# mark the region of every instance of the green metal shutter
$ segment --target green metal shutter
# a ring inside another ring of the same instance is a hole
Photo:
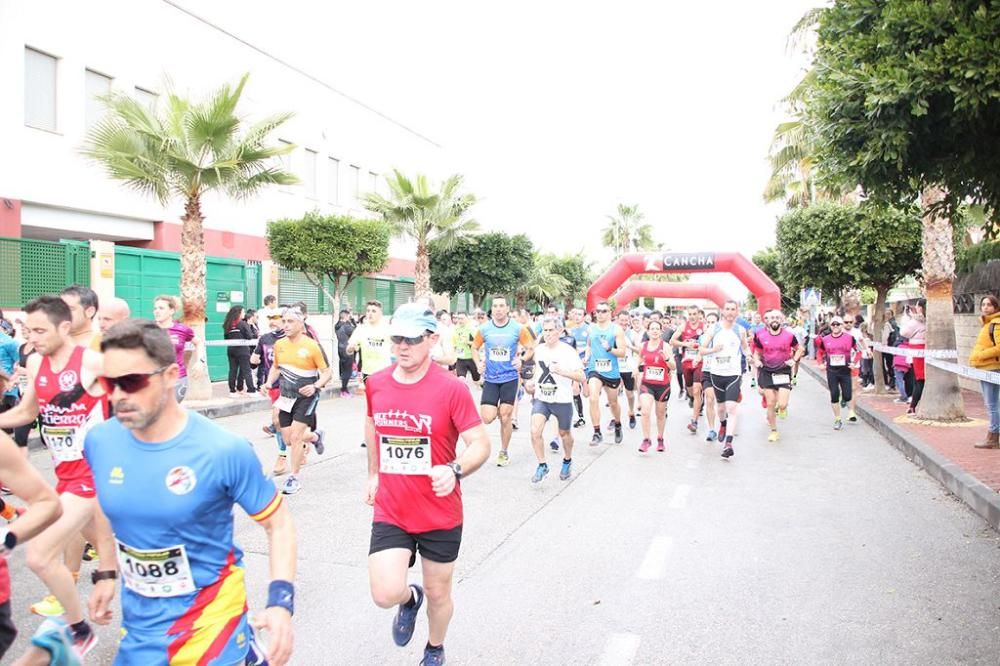
[[[394,288],[394,309],[403,304],[408,303],[413,301],[415,297],[415,288],[413,283],[404,281],[397,280],[393,282]]]
[[[300,301],[305,302],[310,312],[316,312],[320,304],[320,293],[318,288],[310,282],[301,272],[288,270],[282,267],[279,274],[279,292],[278,296],[279,304],[291,304]]]

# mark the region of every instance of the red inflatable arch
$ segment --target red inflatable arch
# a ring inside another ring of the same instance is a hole
[[[739,253],[644,253],[625,254],[593,283],[587,294],[586,304],[588,311],[593,310],[597,303],[610,297],[632,275],[646,273],[728,272],[740,280],[756,297],[760,312],[780,308],[781,294],[776,284],[762,271],[748,259]]]
[[[625,284],[623,288],[614,295],[616,307],[619,311],[626,309],[625,306],[640,297],[650,297],[695,299],[709,299],[721,308],[729,297],[718,285],[685,282],[677,283],[671,283],[647,281],[630,281]]]

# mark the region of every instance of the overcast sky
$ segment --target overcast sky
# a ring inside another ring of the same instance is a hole
[[[442,144],[454,169],[466,176],[467,187],[482,199],[474,214],[486,228],[528,233],[541,250],[562,253],[585,249],[603,265],[609,255],[600,249],[599,232],[618,203],[638,204],[662,241],[673,251],[736,250],[749,254],[772,243],[775,219],[782,207],[765,205],[760,196],[768,175],[766,152],[774,126],[783,119],[777,102],[800,79],[805,61],[786,47],[790,28],[817,0],[690,2],[458,2],[328,2],[241,0],[175,1],[291,62]],[[724,281],[726,288],[738,293],[735,283]],[[348,62],[349,68],[323,64]]]

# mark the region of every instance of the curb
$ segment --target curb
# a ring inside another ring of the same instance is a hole
[[[917,437],[912,436],[881,415],[868,409],[859,402],[857,406],[857,414],[878,432],[892,445],[903,453],[906,458],[921,468],[943,485],[945,489],[958,498],[984,519],[995,529],[1000,531],[1000,495]],[[827,383],[825,377],[807,363],[803,363],[799,366],[825,387]]]

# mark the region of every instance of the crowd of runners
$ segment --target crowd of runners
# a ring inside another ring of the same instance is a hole
[[[307,455],[324,453],[327,443],[316,417],[322,389],[337,378],[301,302],[259,311],[268,328],[255,342],[249,361],[261,367],[260,391],[273,403],[267,432],[276,438],[277,463],[266,471],[246,440],[183,407],[188,371],[204,353],[192,330],[174,319],[178,302],[168,295],[155,299],[153,320],[130,319],[127,303],[117,298],[102,308],[90,288],[75,286],[28,303],[15,365],[0,374],[0,393],[7,393],[0,423],[0,470],[3,492],[19,497],[24,508],[1,504],[10,523],[0,537],[0,553],[25,547],[28,567],[51,593],[30,608],[44,619],[17,664],[78,664],[98,641],[90,623],[109,624],[117,587],[120,591],[122,634],[116,664],[285,664],[292,651],[296,538],[290,510],[282,498],[300,492]],[[530,443],[537,465],[529,482],[542,483],[549,473],[548,455],[560,454],[559,480],[572,479],[574,446],[625,445],[627,431],[638,455],[667,451],[667,412],[681,410],[688,434],[702,437],[728,461],[732,459],[743,405],[757,394],[766,410],[770,442],[777,442],[806,345],[781,312],[745,313],[734,300],[712,313],[693,306],[674,316],[654,311],[617,312],[605,301],[591,310],[527,312],[496,296],[488,313],[435,311],[428,298],[399,307],[391,316],[372,300],[358,326],[341,316],[336,330],[340,396],[346,398],[357,355],[367,406],[363,433],[369,469],[365,497],[374,510],[368,563],[372,599],[378,607],[396,609],[391,632],[397,645],[408,645],[425,602],[430,626],[421,664],[444,664],[444,639],[452,613],[452,582],[463,526],[461,482],[492,458],[501,469],[522,452],[510,449],[521,401],[530,401]],[[829,332],[812,341],[828,378],[835,428],[857,420],[853,404],[864,341],[846,331],[842,317],[832,317]],[[233,506],[238,505],[268,533],[270,581],[265,609],[250,623],[241,549],[233,542]],[[26,462],[28,432],[35,424],[54,462],[54,489]],[[0,556],[0,656],[15,639],[6,559]],[[83,559],[93,560],[93,590],[85,607],[76,586]],[[420,554],[422,584],[411,583],[407,574]],[[494,449],[486,427],[499,419],[499,446]],[[267,649],[259,646],[254,630],[267,632]]]

